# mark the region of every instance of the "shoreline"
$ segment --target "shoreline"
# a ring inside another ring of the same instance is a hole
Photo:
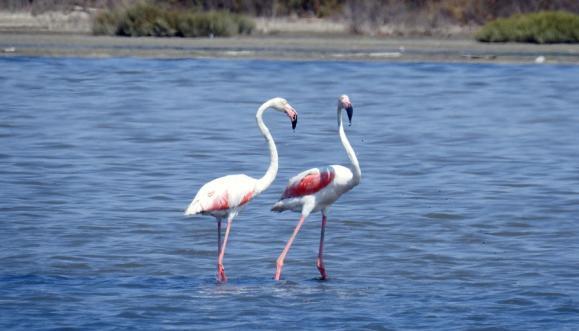
[[[482,63],[518,63],[579,64],[579,44],[552,44],[548,45],[505,43],[479,43],[471,37],[472,29],[464,27],[462,31],[455,31],[448,35],[437,35],[430,37],[405,37],[354,35],[348,32],[346,25],[335,21],[311,18],[256,18],[257,31],[254,35],[223,38],[178,38],[95,36],[90,33],[91,12],[78,7],[70,13],[50,12],[36,15],[26,12],[12,12],[0,11],[0,57],[28,56],[47,57],[83,57],[87,58],[120,57],[165,58],[205,58],[338,61],[348,60],[377,61]]]
[[[393,38],[332,34],[315,34],[308,36],[301,34],[255,35],[251,36],[224,38],[167,38],[145,37],[134,38],[126,37],[94,36],[89,34],[17,31],[0,31],[0,56],[6,57],[27,56],[50,57],[75,57],[96,58],[119,57],[168,58],[182,59],[190,58],[259,59],[284,60],[354,60],[377,61],[431,62],[488,63],[523,63],[579,64],[579,44],[557,44],[545,45],[506,43],[508,44],[482,43],[467,39],[449,38]]]

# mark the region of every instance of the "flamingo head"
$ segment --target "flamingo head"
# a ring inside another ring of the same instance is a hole
[[[285,113],[289,118],[291,122],[292,128],[294,131],[297,124],[298,118],[298,114],[296,110],[292,107],[286,99],[280,98],[276,98],[272,99],[272,108],[281,112]]]
[[[348,96],[347,95],[343,95],[339,97],[338,105],[339,109],[345,109],[348,117],[349,123],[350,126],[353,114],[353,108]]]

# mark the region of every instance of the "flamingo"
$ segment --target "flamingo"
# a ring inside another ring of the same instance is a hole
[[[256,113],[257,124],[269,147],[270,155],[270,164],[264,176],[258,179],[250,177],[244,174],[229,175],[215,179],[202,186],[186,210],[184,215],[189,216],[198,214],[211,215],[217,219],[218,248],[217,281],[224,284],[227,280],[223,265],[223,258],[231,227],[232,222],[244,205],[264,191],[271,185],[277,175],[278,167],[278,156],[276,146],[268,128],[263,121],[263,113],[270,108],[284,113],[290,118],[293,130],[297,124],[297,112],[285,99],[277,97],[267,101],[260,106]],[[221,223],[223,218],[227,218],[227,225],[223,242],[221,244]]]
[[[340,196],[359,184],[361,177],[361,171],[357,157],[345,133],[342,120],[342,109],[346,110],[350,125],[353,112],[352,105],[347,95],[341,95],[338,100],[337,114],[338,118],[338,130],[340,139],[349,159],[351,164],[347,167],[339,165],[332,165],[322,168],[313,168],[305,171],[290,179],[279,201],[273,205],[272,211],[281,212],[287,210],[301,213],[299,221],[292,235],[277,260],[274,280],[280,280],[281,273],[285,258],[294,240],[307,217],[313,212],[322,211],[321,233],[318,258],[316,264],[323,280],[327,279],[327,274],[325,270],[323,259],[323,249],[325,229],[327,220],[326,213],[327,208],[337,200]]]

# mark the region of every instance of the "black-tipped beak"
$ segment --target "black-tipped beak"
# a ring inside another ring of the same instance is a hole
[[[345,109],[348,117],[349,123],[350,126],[351,124],[351,122],[353,114],[353,107],[350,105],[348,105]]]
[[[284,110],[286,114],[290,119],[292,126],[292,128],[294,131],[297,125],[298,118],[298,114],[296,110],[288,104],[288,105],[285,106]]]
[[[298,117],[297,113],[294,113],[292,117],[291,118],[292,128],[294,131],[297,125]]]

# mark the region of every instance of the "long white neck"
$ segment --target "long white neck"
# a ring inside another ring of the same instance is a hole
[[[354,151],[345,133],[343,125],[342,115],[342,111],[341,107],[338,107],[337,114],[338,118],[339,130],[339,136],[342,144],[344,148],[351,163],[351,168],[353,173],[355,185],[359,183],[361,178],[361,171],[358,160]]]
[[[263,113],[269,108],[271,104],[271,100],[261,105],[257,111],[256,116],[256,120],[259,128],[261,132],[267,141],[270,153],[270,163],[268,168],[264,176],[260,178],[257,182],[256,187],[256,195],[264,191],[271,185],[275,178],[277,174],[278,168],[278,155],[275,143],[269,130],[263,121]]]

